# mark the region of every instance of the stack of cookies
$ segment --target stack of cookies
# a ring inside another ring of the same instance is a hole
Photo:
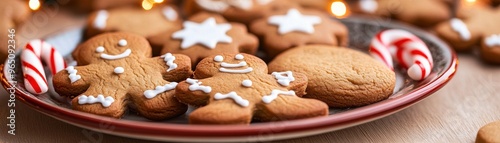
[[[57,73],[53,78],[54,87],[56,92],[71,99],[72,108],[79,111],[116,118],[120,118],[130,109],[150,120],[163,120],[185,114],[189,105],[197,108],[188,114],[191,124],[249,124],[254,121],[278,121],[327,116],[332,108],[350,108],[372,104],[388,98],[393,92],[396,80],[394,71],[365,53],[346,48],[349,40],[347,27],[324,11],[305,6],[300,1],[273,0],[187,0],[182,6],[171,4],[156,5],[148,11],[136,6],[128,6],[109,9],[96,10],[89,16],[84,36],[87,40],[80,44],[72,54],[78,65],[69,67]]]

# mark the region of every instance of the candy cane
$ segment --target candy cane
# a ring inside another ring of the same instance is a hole
[[[38,39],[29,42],[25,47],[21,55],[22,68],[24,77],[25,86],[28,91],[35,94],[42,94],[48,91],[48,87],[47,81],[41,59],[48,65],[53,75],[62,70],[66,68],[66,64],[61,54],[50,44]]]
[[[415,80],[422,80],[427,77],[430,73],[433,66],[433,60],[430,52],[428,48],[425,43],[416,36],[407,31],[395,29],[387,30],[378,33],[376,36],[371,42],[370,49],[370,53],[375,59],[379,60],[385,64],[390,68],[393,69],[392,58],[395,58],[398,63],[404,68],[407,69],[407,73],[409,77]]]

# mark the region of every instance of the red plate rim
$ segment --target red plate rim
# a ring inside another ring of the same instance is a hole
[[[353,123],[372,118],[400,109],[417,102],[427,97],[445,85],[454,75],[458,65],[456,54],[447,46],[451,54],[451,61],[446,70],[438,77],[403,96],[392,98],[382,104],[377,103],[362,107],[356,108],[356,110],[346,112],[338,113],[332,116],[297,120],[263,123],[258,123],[250,125],[188,125],[161,123],[133,121],[129,120],[123,120],[99,116],[83,112],[79,112],[47,103],[15,87],[17,97],[23,102],[35,109],[43,113],[54,117],[63,119],[67,121],[78,125],[116,132],[157,136],[171,136],[194,137],[232,137],[258,135],[266,132],[279,133],[287,133],[336,126]],[[4,74],[4,65],[0,66],[2,78],[1,82],[6,89],[12,87],[12,84],[8,81]],[[107,129],[103,128],[103,124],[106,127],[113,127]]]

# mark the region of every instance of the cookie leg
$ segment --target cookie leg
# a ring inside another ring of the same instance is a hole
[[[243,107],[235,103],[231,100],[217,100],[219,101],[214,101],[206,106],[198,108],[192,112],[189,116],[189,120],[190,124],[248,124],[251,122],[253,109],[252,105],[247,107]]]
[[[308,118],[312,117],[327,116],[328,114],[328,105],[318,100],[312,99],[307,99],[294,96],[283,95],[279,95],[278,97],[270,103],[263,103],[257,104],[257,110],[255,114],[255,118],[264,121],[271,121],[288,120]]]
[[[494,39],[496,38],[500,39],[500,35],[496,37],[494,36],[487,37],[483,40],[480,51],[481,53],[481,58],[485,61],[489,63],[498,64],[500,64],[500,40]],[[498,41],[495,41],[496,40]]]
[[[131,93],[130,91],[132,102],[135,106],[138,113],[148,119],[153,120],[162,120],[167,119],[178,116],[184,114],[187,110],[187,105],[181,103],[176,99],[175,94],[175,87],[176,83],[170,83],[168,84],[163,84],[162,87],[163,89],[158,90],[159,88],[152,87],[148,89],[133,89]]]
[[[116,118],[120,118],[126,110],[126,93],[122,91],[108,88],[99,87],[95,87],[91,86],[87,91],[72,100],[72,107],[76,110],[94,114]]]

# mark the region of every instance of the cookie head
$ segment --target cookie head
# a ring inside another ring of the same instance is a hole
[[[239,54],[224,54],[214,55],[206,58],[201,61],[198,65],[195,74],[195,78],[204,78],[213,76],[217,74],[253,74],[258,73],[260,74],[268,72],[267,68],[266,63],[257,57],[247,54],[241,53]]]
[[[90,39],[78,47],[76,51],[73,53],[76,60],[81,64],[88,64],[97,62],[102,61],[113,61],[128,58],[151,57],[151,49],[146,39],[138,35],[125,33],[108,33],[96,36]]]

